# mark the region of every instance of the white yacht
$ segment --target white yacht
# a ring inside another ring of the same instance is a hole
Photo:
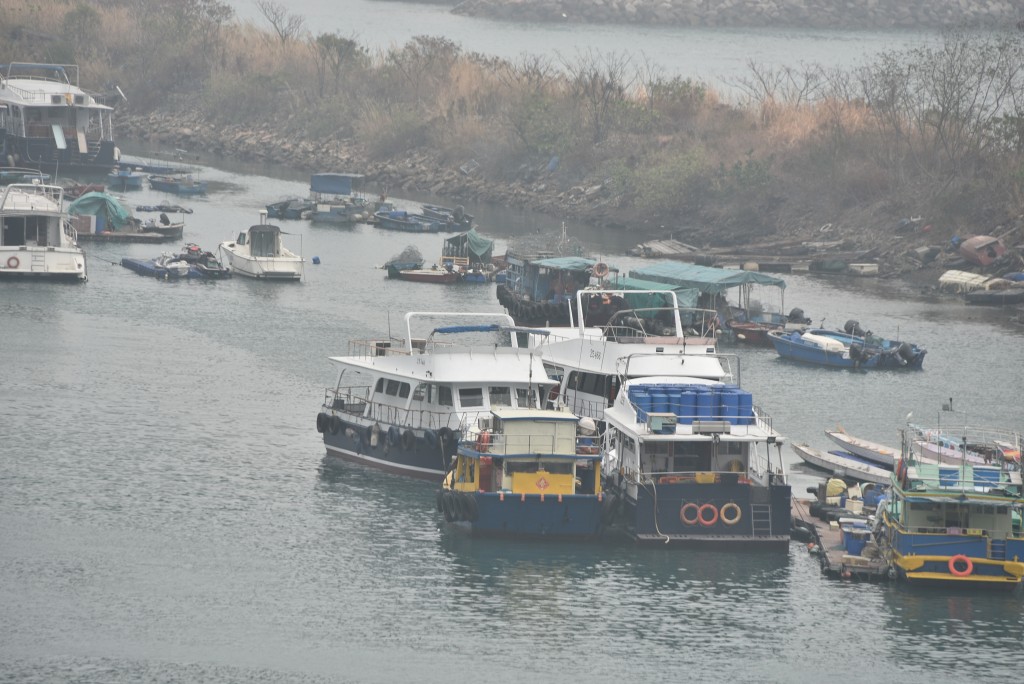
[[[61,169],[76,168],[108,171],[118,163],[119,152],[113,139],[112,108],[79,87],[79,71],[76,65],[25,63],[0,64],[0,149],[8,166],[42,166]]]
[[[71,225],[64,205],[63,190],[60,186],[44,184],[38,180],[32,183],[15,183],[0,189],[0,274],[0,278],[28,278],[83,281],[87,278],[86,255],[77,243],[77,233]]]
[[[459,440],[480,428],[480,419],[499,409],[538,409],[553,384],[546,375],[539,354],[516,343],[512,317],[505,314],[408,312],[405,316],[404,338],[350,341],[349,355],[329,358],[339,369],[338,382],[327,390],[316,423],[329,455],[394,473],[441,482],[457,450]],[[425,330],[430,332],[423,337],[416,337]]]
[[[529,342],[542,356],[548,375],[560,384],[549,396],[551,403],[565,407],[577,416],[603,420],[604,411],[613,405],[624,380],[652,376],[679,376],[719,382],[738,381],[738,357],[718,354],[715,311],[680,306],[679,293],[664,286],[660,289],[586,289],[578,292],[570,310],[569,326],[537,329],[544,334],[530,335]]]
[[[282,231],[278,226],[266,223],[267,210],[260,210],[260,223],[240,233],[234,241],[224,242],[218,245],[222,263],[234,273],[258,279],[277,280],[299,280],[303,276],[305,259],[286,248],[282,242]]]

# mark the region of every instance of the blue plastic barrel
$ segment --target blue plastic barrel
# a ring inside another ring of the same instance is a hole
[[[691,424],[696,412],[696,400],[697,394],[692,391],[682,391],[680,394],[680,408],[677,414],[679,424]]]
[[[737,395],[738,399],[738,424],[745,425],[749,425],[754,424],[754,417],[752,395],[750,392],[740,390]]]
[[[715,395],[709,391],[705,391],[697,394],[697,404],[696,417],[700,420],[711,420],[715,412],[715,408],[714,404],[716,400]]]
[[[720,395],[721,399],[720,407],[721,419],[726,420],[734,425],[739,425],[739,393],[733,389],[723,389]]]
[[[637,391],[632,398],[633,403],[637,405],[637,423],[645,423],[647,419],[647,413],[650,412],[651,401],[648,392]]]
[[[650,401],[650,411],[658,413],[667,413],[669,409],[669,395],[662,391],[658,391],[649,393]]]

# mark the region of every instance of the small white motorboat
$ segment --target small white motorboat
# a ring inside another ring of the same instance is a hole
[[[267,210],[260,210],[260,224],[251,226],[247,231],[241,232],[235,240],[221,243],[219,249],[222,263],[234,273],[258,279],[279,280],[300,280],[304,272],[304,258],[292,252],[283,245],[281,237],[283,233],[279,227],[266,223]]]
[[[898,457],[898,450],[881,444],[857,438],[850,435],[840,426],[833,430],[825,430],[825,434],[844,451],[851,453],[861,458],[881,465],[889,469],[893,468],[895,461]]]
[[[892,471],[863,461],[853,454],[826,452],[813,448],[806,444],[793,442],[792,447],[799,457],[811,466],[836,474],[844,478],[864,482],[870,482],[878,484],[887,484],[891,481]]]

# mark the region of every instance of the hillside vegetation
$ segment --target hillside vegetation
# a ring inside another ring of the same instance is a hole
[[[218,0],[135,0],[79,2],[7,0],[0,9],[0,60],[79,63],[84,88],[107,92],[117,83],[129,99],[118,106],[131,134],[163,136],[164,142],[241,156],[257,156],[313,170],[363,171],[372,179],[401,186],[422,175],[421,186],[451,197],[503,201],[656,235],[673,231],[684,241],[710,245],[784,242],[819,236],[822,225],[830,224],[830,235],[864,247],[889,239],[901,219],[922,216],[932,241],[994,229],[1019,217],[1024,199],[1024,32],[950,32],[935,46],[881,55],[873,64],[851,71],[831,71],[813,65],[776,69],[754,64],[729,102],[705,83],[670,75],[649,56],[577,51],[554,59],[529,55],[510,62],[467,52],[445,38],[422,36],[385,52],[375,52],[339,33],[318,33],[281,5],[261,0],[262,24],[242,23]]]

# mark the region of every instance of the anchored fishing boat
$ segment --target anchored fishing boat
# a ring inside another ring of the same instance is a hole
[[[595,539],[601,534],[603,526],[599,452],[589,435],[578,436],[577,417],[563,411],[510,408],[495,408],[468,432],[460,443],[454,465],[438,493],[437,506],[448,524],[474,535],[558,539]]]
[[[881,510],[876,537],[892,576],[912,584],[1013,588],[1020,585],[1024,576],[1024,532],[1021,519],[1024,498],[1019,464],[1011,460],[994,460],[984,465],[970,462],[965,455],[959,463],[923,462],[917,453],[918,429],[906,428],[903,432],[901,459],[891,478],[891,496]],[[1015,432],[965,427],[961,444],[989,444],[1020,453],[1021,436]]]
[[[15,183],[0,189],[0,278],[20,277],[38,279],[83,281],[87,279],[86,255],[77,243],[77,233],[71,224],[63,201],[63,187],[36,182],[29,184]]]
[[[769,331],[768,336],[781,358],[808,364],[851,369],[922,369],[926,350],[914,344],[886,339],[861,330],[857,321],[848,321],[845,332],[835,331],[822,328],[813,328],[802,331]]]
[[[605,411],[606,430],[602,442],[604,489],[610,499],[611,518],[629,538],[639,542],[710,547],[721,546],[783,550],[789,547],[791,495],[781,451],[782,437],[773,429],[770,417],[753,404],[751,395],[736,386],[693,378],[688,381],[675,377],[650,377],[625,381],[614,405]]]
[[[517,345],[511,318],[502,314],[409,312],[405,317],[405,337],[350,342],[348,355],[329,358],[340,369],[336,386],[327,389],[316,423],[329,455],[394,473],[442,482],[462,436],[477,424],[477,419],[498,408],[541,409],[541,399],[554,384],[546,375],[539,354]],[[440,320],[449,325],[433,327],[425,337],[416,337],[413,329]]]

